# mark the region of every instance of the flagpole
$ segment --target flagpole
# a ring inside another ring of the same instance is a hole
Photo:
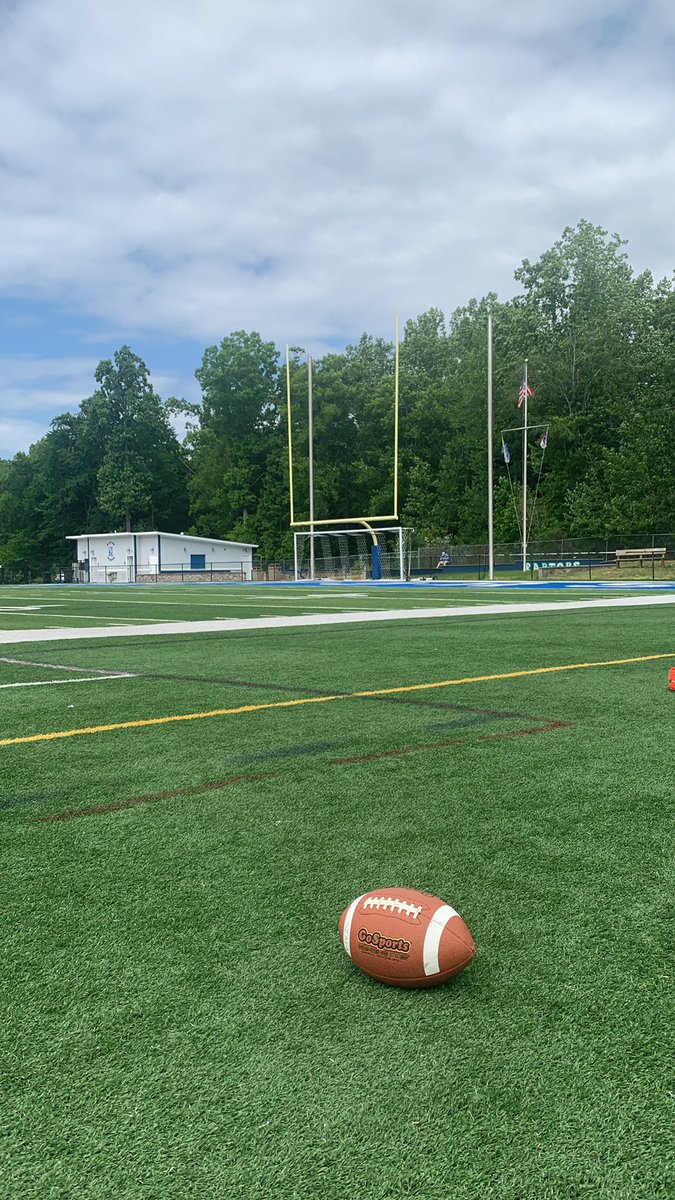
[[[488,447],[487,451],[488,461],[488,541],[489,563],[489,579],[494,580],[494,520],[493,497],[493,397],[492,340],[493,336],[492,323],[492,310],[488,307],[487,358],[487,373],[488,377],[487,396]]]
[[[528,360],[526,357],[524,367],[524,414],[523,437],[523,514],[522,537],[522,550],[523,554],[522,563],[522,570],[526,571],[527,555],[527,437],[528,415]]]
[[[293,470],[292,433],[291,392],[290,355],[288,342],[286,345],[286,371],[287,395],[288,448],[289,480],[290,520],[291,527],[293,527],[295,518],[294,511]]]

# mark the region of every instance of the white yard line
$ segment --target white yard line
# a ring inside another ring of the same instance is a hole
[[[141,626],[131,624],[93,628],[62,628],[58,629],[0,631],[0,644],[104,638],[215,632],[223,633],[259,629],[305,628],[354,623],[368,623],[380,621],[474,617],[493,615],[513,615],[561,612],[573,610],[590,612],[609,608],[636,607],[675,604],[675,595],[652,595],[645,596],[535,603],[476,605],[472,607],[461,607],[398,609],[341,613],[314,613],[304,616],[276,616],[253,618],[234,618],[217,620],[168,622]]]
[[[47,605],[34,604],[30,605],[8,605],[4,604],[0,605],[0,613],[17,613],[19,614],[40,612],[44,608],[57,606],[61,605],[51,603]]]
[[[111,617],[107,617],[100,614],[90,615],[86,615],[79,613],[71,614],[63,613],[51,615],[46,613],[41,616],[44,622],[51,621],[62,621],[65,619],[71,619],[74,621],[98,621],[107,620],[112,625],[120,622],[124,624],[128,623],[128,619]],[[149,622],[155,624],[160,623],[169,618],[149,617],[144,617],[140,616],[134,618],[135,621],[142,622]],[[15,616],[19,614],[12,614]]]
[[[36,687],[41,686],[54,686],[72,683],[77,684],[89,682],[100,682],[115,679],[133,678],[137,677],[126,673],[121,673],[118,675],[99,675],[88,677],[79,676],[74,678],[40,681],[28,681],[0,684],[0,689]]]
[[[197,601],[191,596],[181,600],[169,599],[154,596],[141,599],[110,598],[105,600],[100,599],[92,600],[91,596],[70,597],[69,602],[108,605],[132,604],[142,608],[147,605],[164,606],[179,606],[184,608],[223,607],[245,607],[249,605],[265,605],[281,607],[296,607],[305,605],[309,602],[319,601],[323,604],[340,605],[344,599],[358,599],[363,603],[365,599],[375,597],[356,593],[337,593],[333,595],[324,593],[320,595],[306,595],[301,593],[293,599],[279,599],[249,594],[238,600],[216,601]],[[13,612],[22,611],[13,608]],[[35,609],[41,606],[30,606]],[[11,611],[0,608],[0,611]]]
[[[0,657],[0,663],[42,668],[52,670],[68,671],[82,674],[86,674],[92,671],[95,675],[115,677],[136,677],[133,673],[92,667],[81,667],[63,664],[58,664],[13,658],[9,657]]]

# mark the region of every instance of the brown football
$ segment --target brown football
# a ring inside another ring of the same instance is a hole
[[[409,888],[381,888],[361,895],[347,907],[340,918],[339,929],[344,948],[355,964],[372,977],[382,982],[409,988],[423,988],[442,983],[459,974],[473,959],[476,947],[470,931],[461,916],[446,902],[425,892]]]

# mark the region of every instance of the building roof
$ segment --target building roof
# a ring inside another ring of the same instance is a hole
[[[166,538],[173,538],[178,540],[189,538],[191,541],[248,548],[257,548],[258,544],[254,543],[243,543],[225,539],[200,537],[196,535],[181,533],[177,534],[153,530],[151,531],[118,531],[72,535],[66,535],[66,540],[78,540],[82,538],[105,538],[125,536],[152,536]]]

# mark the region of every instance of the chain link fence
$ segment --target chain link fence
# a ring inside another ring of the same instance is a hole
[[[591,578],[594,573],[611,569],[619,571],[628,567],[648,568],[654,578],[668,560],[675,560],[675,532],[600,538],[553,539],[535,540],[528,543],[526,561],[529,574],[563,571]],[[484,579],[489,573],[489,547],[484,543],[454,545],[449,542],[438,542],[412,551],[412,577],[450,578],[454,575]],[[523,573],[523,544],[511,542],[494,544],[494,565],[496,575]]]
[[[661,571],[672,572],[675,555],[675,531],[663,533],[617,535],[610,538],[594,537],[533,540],[528,546],[527,569],[531,575],[563,570],[587,578],[611,568],[618,573],[637,566],[657,579]],[[456,544],[439,540],[429,545],[410,550],[406,554],[411,578],[450,579],[454,577],[485,579],[489,571],[489,554],[487,543]],[[252,571],[243,563],[216,563],[200,571],[193,571],[185,564],[169,564],[160,572],[138,569],[137,582],[238,582],[250,577],[255,581],[284,582],[294,580],[294,563],[292,559],[259,559],[254,562]],[[0,584],[69,583],[84,581],[81,573],[57,567],[51,570],[35,569],[26,560],[0,564]],[[494,564],[497,577],[505,574],[522,575],[522,544],[513,542],[494,544]],[[118,569],[109,573],[118,576],[100,582],[122,582]],[[629,551],[632,555],[617,553]]]

